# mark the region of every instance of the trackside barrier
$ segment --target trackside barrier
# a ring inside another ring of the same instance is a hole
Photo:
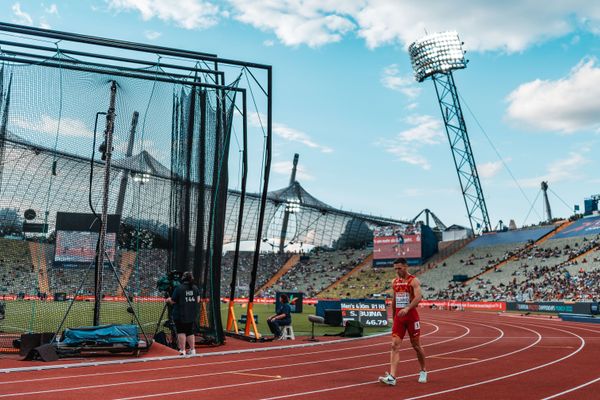
[[[600,324],[600,318],[593,316],[589,315],[571,314],[567,314],[559,313],[559,316],[562,320],[567,321],[573,322],[592,323]]]
[[[589,302],[507,302],[507,311],[534,312],[556,313],[575,314],[587,314],[589,315],[593,313],[593,309],[597,309],[597,303]]]
[[[0,300],[12,301],[13,300],[36,300],[40,301],[39,297],[35,295],[27,295],[21,296],[14,294],[6,294],[4,295],[0,295]],[[157,296],[153,297],[138,297],[136,296],[131,298],[132,301],[139,302],[164,302],[166,298]],[[126,298],[122,296],[104,296],[102,301],[115,302],[127,302]],[[254,298],[254,304],[275,304],[275,298]],[[76,301],[94,301],[94,296],[76,296]],[[319,299],[305,299],[303,299],[303,304],[316,305]],[[245,298],[236,298],[233,303],[247,303],[249,299]],[[50,302],[55,301],[52,296],[48,296],[44,301]],[[221,300],[224,304],[229,302],[229,298],[221,298]],[[66,296],[64,300],[72,300],[73,296]]]
[[[433,300],[423,300],[419,303],[419,307],[429,307],[433,306],[448,309],[480,310],[491,311],[505,311],[507,308],[507,303],[503,302],[467,302],[455,301]]]

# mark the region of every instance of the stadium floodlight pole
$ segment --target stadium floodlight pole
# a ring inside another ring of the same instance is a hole
[[[103,153],[103,158],[105,158],[105,162],[103,188],[103,203],[101,216],[99,237],[96,252],[95,275],[95,286],[94,291],[95,299],[93,319],[93,325],[96,326],[100,325],[100,314],[102,295],[102,287],[103,269],[105,250],[105,242],[108,219],[107,217],[108,211],[108,199],[110,184],[110,173],[112,154],[112,148],[114,128],[116,95],[117,89],[116,81],[112,81],[110,92],[110,99],[106,122],[105,139]]]
[[[453,31],[430,34],[408,46],[416,81],[422,82],[430,76],[433,80],[440,108],[453,157],[472,231],[480,228],[486,231],[492,230],[483,192],[477,170],[452,71],[456,69],[464,69],[467,63],[458,34]]]

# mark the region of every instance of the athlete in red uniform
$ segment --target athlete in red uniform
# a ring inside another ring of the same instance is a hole
[[[393,318],[390,372],[379,378],[379,381],[392,386],[396,384],[396,375],[400,357],[399,351],[403,339],[407,331],[413,348],[415,349],[421,369],[419,376],[418,383],[427,383],[427,375],[425,363],[425,355],[420,343],[420,324],[419,315],[416,308],[422,297],[420,283],[416,277],[408,273],[408,266],[405,258],[397,258],[393,263],[397,276],[392,283],[393,290],[392,309]]]

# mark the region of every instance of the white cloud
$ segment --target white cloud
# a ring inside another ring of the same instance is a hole
[[[294,46],[304,44],[313,47],[339,41],[346,35],[353,34],[363,38],[371,49],[388,44],[400,44],[405,47],[428,32],[456,30],[460,33],[467,49],[477,51],[496,51],[519,52],[537,43],[566,35],[578,28],[600,35],[600,3],[587,0],[556,1],[546,2],[541,7],[539,0],[507,0],[500,2],[481,0],[428,0],[427,5],[415,0],[243,0],[228,0],[233,9],[231,13],[234,18],[268,32],[273,32],[283,44]]]
[[[53,3],[44,10],[47,14],[56,15],[58,15],[58,9],[57,5]]]
[[[330,153],[334,151],[331,148],[320,144],[316,142],[307,134],[303,132],[287,126],[287,125],[281,123],[273,122],[272,127],[274,134],[288,141],[300,143],[311,148],[317,149],[324,153]],[[254,113],[250,115],[249,122],[256,127],[266,127],[266,116]]]
[[[16,24],[28,25],[28,26],[33,25],[33,20],[31,16],[27,13],[22,10],[21,11],[21,6],[19,2],[12,4],[12,10],[14,15],[13,20],[13,22],[18,23]]]
[[[536,130],[542,130],[558,132],[568,134],[583,130],[591,130],[598,131],[600,127],[598,116],[600,112],[600,68],[595,58],[589,58],[583,60],[574,67],[566,77],[556,80],[537,80],[522,84],[507,96],[508,106],[506,115],[509,120]]]
[[[537,0],[510,0],[499,2],[463,0],[448,1],[444,0],[429,0],[425,8],[422,3],[415,1],[373,0],[355,16],[360,28],[358,34],[366,40],[368,46],[373,48],[386,44],[399,42],[405,46],[424,35],[425,31],[432,32],[455,30],[460,33],[468,49],[477,51],[500,50],[511,52],[521,51],[535,43],[564,35],[574,30],[578,19],[587,18],[593,26],[597,26],[600,15],[600,6],[584,0],[577,0],[569,2],[546,2],[542,8]]]
[[[44,16],[40,17],[39,27],[45,29],[51,29],[51,25],[49,24]]]
[[[392,90],[398,91],[410,98],[414,98],[418,96],[421,90],[416,84],[416,82],[412,74],[401,76],[397,64],[393,64],[384,68],[380,80],[383,86]]]
[[[581,168],[590,162],[581,152],[571,152],[567,158],[558,160],[547,166],[547,173],[541,176],[519,180],[519,183],[524,187],[539,187],[541,181],[547,181],[551,185],[555,184],[562,181],[571,180],[577,180],[581,178],[579,172]]]
[[[263,43],[264,46],[269,47],[270,47],[274,46],[275,42],[272,40],[265,40]]]
[[[404,131],[398,135],[403,141],[421,144],[439,144],[444,138],[441,121],[437,118],[427,115],[413,115],[406,118],[405,121],[406,122],[414,127]]]
[[[276,173],[281,175],[290,176],[291,172],[293,168],[293,163],[289,161],[281,161],[279,162],[275,162],[271,164],[272,171]],[[299,181],[315,180],[314,176],[309,173],[300,165],[297,168],[296,178]]]
[[[480,177],[485,179],[489,179],[497,175],[501,170],[503,165],[502,161],[491,161],[493,162],[488,162],[477,165],[477,170]]]
[[[440,120],[428,115],[417,115],[408,117],[405,121],[413,127],[399,133],[392,139],[382,139],[375,143],[385,148],[385,151],[396,156],[401,161],[412,165],[416,165],[426,170],[430,169],[431,165],[426,157],[422,155],[420,151],[423,146],[430,145],[436,145],[442,142],[444,137]]]
[[[149,40],[155,40],[159,38],[162,34],[161,32],[147,30],[144,32],[144,36]]]
[[[34,121],[20,118],[10,121],[20,128],[37,133],[43,133],[51,135],[55,135],[59,126],[59,120],[48,115],[43,115],[40,120]],[[76,137],[93,137],[93,132],[83,121],[76,119],[63,117],[60,121],[60,130],[59,132],[61,136]]]
[[[356,12],[357,8],[362,2],[358,1],[330,0],[321,1],[313,0],[229,0],[234,10],[232,14],[235,19],[253,26],[261,30],[274,32],[282,43],[289,46],[295,46],[305,44],[311,47],[317,47],[329,43],[340,41],[345,34],[355,29],[355,24],[348,16],[348,12]]]
[[[219,8],[210,2],[201,0],[107,0],[110,8],[119,11],[138,11],[141,15],[143,20],[147,21],[151,19],[156,18],[169,22],[173,22],[177,25],[186,29],[205,29],[213,26],[218,23]]]

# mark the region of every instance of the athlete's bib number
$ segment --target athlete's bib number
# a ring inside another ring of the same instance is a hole
[[[420,328],[420,321],[415,321],[414,324],[414,328],[415,330],[419,330]]]
[[[396,308],[403,308],[409,305],[410,300],[408,292],[397,292],[396,295]]]

